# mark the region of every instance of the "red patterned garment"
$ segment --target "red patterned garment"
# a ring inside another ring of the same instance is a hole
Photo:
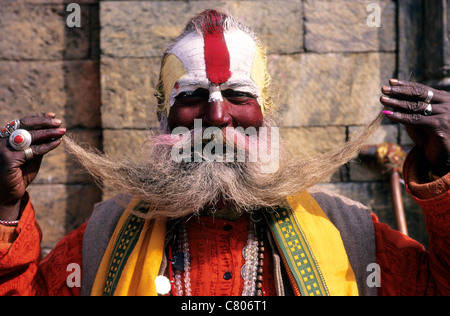
[[[412,159],[413,153],[405,163],[405,178],[408,189],[416,201],[423,208],[430,238],[429,252],[421,244],[379,222],[375,215],[372,216],[375,230],[376,246],[376,260],[380,267],[381,277],[381,286],[378,290],[378,295],[450,295],[450,174],[434,182],[421,184],[419,180],[422,176],[414,173],[421,159]],[[66,282],[71,272],[66,270],[69,265],[74,263],[81,266],[82,242],[86,224],[66,236],[45,259],[40,260],[40,248],[41,232],[35,219],[33,207],[27,196],[27,204],[17,228],[0,227],[0,295],[80,295],[80,287],[69,287]],[[191,250],[193,259],[191,266],[191,280],[193,293],[207,295],[240,295],[242,288],[237,276],[242,265],[241,251],[246,239],[247,222],[242,220],[233,224],[218,220],[205,219],[203,223],[190,223],[187,228],[190,235]],[[265,257],[264,287],[267,295],[274,295],[273,275],[270,271],[271,262],[269,253]],[[233,225],[233,228],[227,231],[226,225]],[[231,278],[227,279],[230,275],[224,278],[226,272],[231,273]],[[204,266],[205,262],[215,263]]]
[[[377,262],[381,268],[381,287],[378,291],[379,295],[387,295],[391,296],[398,295],[450,295],[450,174],[430,183],[422,180],[429,177],[424,168],[426,164],[424,158],[412,151],[408,156],[404,166],[404,176],[408,192],[423,209],[426,220],[426,226],[429,237],[429,251],[427,252],[421,244],[389,228],[386,224],[381,224],[373,215],[376,238],[376,251]]]
[[[83,233],[86,225],[83,225],[63,238],[46,258],[41,260],[40,244],[42,235],[38,224],[35,219],[34,209],[27,195],[27,203],[18,226],[15,229],[0,227],[0,232],[8,230],[11,236],[15,236],[15,240],[11,244],[11,237],[0,234],[0,296],[12,295],[31,296],[59,296],[80,295],[80,287],[68,287],[66,281],[72,271],[67,271],[67,268],[70,263],[78,264],[81,268],[81,253]]]
[[[242,216],[238,221],[228,221],[206,217],[201,217],[196,220],[192,220],[187,223],[187,230],[189,238],[191,257],[191,288],[193,296],[240,296],[245,285],[241,276],[241,269],[245,262],[242,252],[247,243],[249,219],[247,216]],[[270,256],[269,247],[264,247],[264,257],[263,292],[268,296],[275,296],[275,286],[273,282],[271,254]]]

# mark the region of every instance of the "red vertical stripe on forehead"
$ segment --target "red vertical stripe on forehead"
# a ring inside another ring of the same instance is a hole
[[[203,24],[204,40],[204,50],[206,69],[207,77],[211,83],[218,85],[226,82],[231,77],[230,64],[230,57],[224,35],[224,29],[221,23],[222,16],[218,13],[214,11],[209,13],[207,21]]]

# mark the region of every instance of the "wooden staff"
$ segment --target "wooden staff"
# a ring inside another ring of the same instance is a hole
[[[390,188],[392,199],[392,203],[393,205],[397,229],[403,233],[403,234],[408,235],[406,220],[404,209],[401,192],[400,183],[400,175],[398,171],[393,171],[390,175]]]
[[[401,231],[403,234],[408,235],[408,233],[405,215],[402,197],[400,183],[400,175],[406,155],[405,151],[398,145],[390,143],[382,143],[375,146],[365,146],[362,150],[360,156],[363,159],[367,161],[373,162],[380,167],[383,174],[388,174],[390,181],[390,189],[397,230]]]

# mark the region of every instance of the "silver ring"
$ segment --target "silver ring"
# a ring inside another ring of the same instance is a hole
[[[34,158],[33,149],[32,151],[31,147],[29,147],[24,150],[25,156],[25,160],[28,161],[33,159]]]
[[[433,105],[429,104],[428,105],[425,109],[423,113],[425,116],[428,116],[432,114],[432,106]]]
[[[30,147],[31,146],[32,138],[31,134],[26,130],[22,129],[18,129],[11,134],[9,138],[9,142],[12,148],[18,151],[24,150]]]
[[[7,138],[15,131],[20,128],[20,120],[16,119],[7,124],[0,132],[0,138]]]
[[[434,93],[430,90],[428,90],[428,94],[424,102],[430,104],[434,96]]]

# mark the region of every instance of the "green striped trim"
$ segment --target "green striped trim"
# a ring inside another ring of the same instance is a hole
[[[294,279],[299,291],[302,296],[328,296],[329,292],[319,266],[317,262],[303,230],[296,219],[293,211],[289,206],[285,207],[277,207],[277,209],[265,212],[265,216],[282,255],[291,275]]]
[[[106,280],[104,289],[103,296],[113,296],[116,288],[121,276],[123,269],[126,264],[128,259],[139,239],[141,231],[145,224],[145,220],[136,216],[131,214],[127,219],[121,229],[116,240],[111,256]],[[146,213],[148,209],[144,203],[138,202],[134,208],[136,210],[142,213]]]

